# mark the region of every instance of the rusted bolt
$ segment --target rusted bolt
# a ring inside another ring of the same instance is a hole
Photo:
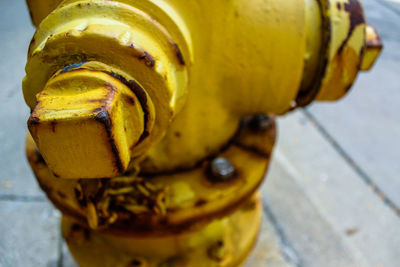
[[[257,131],[265,131],[271,128],[272,124],[273,124],[272,121],[268,115],[264,114],[257,114],[252,117],[249,122],[249,126],[252,130]]]
[[[213,181],[221,181],[221,182],[230,180],[231,179],[235,176],[235,168],[231,162],[227,159],[222,157],[218,157],[211,161],[209,170]]]

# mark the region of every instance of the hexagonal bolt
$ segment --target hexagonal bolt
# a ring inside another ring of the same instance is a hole
[[[91,178],[112,177],[120,175],[126,170],[131,159],[131,149],[139,140],[144,130],[144,113],[137,97],[126,85],[109,74],[104,72],[85,69],[78,69],[56,75],[50,79],[43,90],[36,96],[37,103],[28,121],[29,130],[46,162],[55,175],[64,178]]]
[[[374,64],[379,56],[383,48],[383,44],[379,35],[376,30],[373,26],[367,25],[366,28],[366,44],[364,54],[360,68],[362,71],[366,71],[371,69]]]
[[[265,114],[257,114],[252,117],[249,122],[249,126],[252,130],[257,131],[265,131],[271,128],[273,124],[273,123],[269,116]]]
[[[213,159],[210,163],[209,169],[210,175],[210,179],[215,182],[221,182],[228,181],[235,177],[236,173],[235,167],[233,165],[228,159],[221,157],[220,157]]]

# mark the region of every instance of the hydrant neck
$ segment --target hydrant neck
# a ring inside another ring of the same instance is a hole
[[[29,124],[31,132],[50,168],[61,177],[70,178],[95,178],[120,175],[125,171],[131,161],[139,161],[147,150],[161,139],[174,117],[178,114],[185,102],[186,88],[188,78],[186,62],[190,62],[188,46],[178,24],[174,24],[174,19],[168,17],[163,9],[153,4],[127,3],[115,1],[65,1],[42,21],[30,46],[25,78],[23,83],[24,95],[27,103],[33,111]],[[111,132],[91,132],[104,144],[103,149],[109,153],[99,157],[88,142],[89,136],[85,137],[88,123],[78,123],[78,121],[90,119],[92,124],[96,116],[94,110],[102,109],[107,106],[108,115],[107,120],[112,127],[123,127],[119,130],[112,128]],[[58,130],[56,136],[43,124],[46,134],[41,129],[42,123],[61,120],[70,123],[65,135]],[[86,158],[87,162],[99,160],[109,167],[104,172],[92,170],[79,158]],[[58,163],[57,155],[66,144],[74,148],[70,155]],[[124,108],[130,104],[125,99],[133,99],[134,108]],[[61,170],[54,166],[59,164],[64,165]],[[103,100],[96,102],[96,98],[101,96]],[[52,105],[56,103],[57,112]],[[74,165],[81,163],[79,168]],[[162,25],[168,24],[168,29]],[[115,144],[111,144],[110,137]]]

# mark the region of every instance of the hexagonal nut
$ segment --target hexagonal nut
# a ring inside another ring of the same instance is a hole
[[[44,90],[37,95],[37,103],[28,121],[28,127],[45,161],[56,176],[63,178],[90,178],[113,177],[120,175],[126,170],[131,158],[131,149],[139,140],[144,128],[144,116],[140,103],[133,92],[118,80],[106,73],[83,69],[60,74],[52,78],[47,84]]]
[[[363,71],[366,71],[371,69],[379,56],[383,48],[383,44],[379,35],[376,30],[373,26],[367,25],[366,30],[366,44],[362,61],[360,69]]]

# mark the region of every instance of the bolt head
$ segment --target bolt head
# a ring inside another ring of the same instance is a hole
[[[211,177],[213,181],[221,181],[221,182],[230,180],[235,177],[235,172],[236,174],[235,168],[231,162],[227,159],[222,157],[218,157],[211,161],[210,165],[210,169]]]
[[[366,25],[366,41],[364,53],[362,61],[360,68],[362,71],[366,71],[371,69],[374,64],[377,60],[380,55],[383,48],[383,44],[381,39],[379,35],[374,27],[370,25]]]
[[[94,178],[113,177],[121,175],[125,172],[131,159],[131,147],[138,142],[144,131],[144,124],[145,118],[143,109],[136,95],[124,83],[105,72],[86,69],[73,71],[56,74],[50,79],[43,90],[36,96],[37,103],[32,112],[28,122],[29,130],[48,166],[57,177],[74,179],[85,178]]]
[[[250,128],[256,131],[265,131],[271,128],[271,127],[273,123],[269,116],[265,114],[256,114],[258,115],[254,115],[250,120],[249,124]]]

